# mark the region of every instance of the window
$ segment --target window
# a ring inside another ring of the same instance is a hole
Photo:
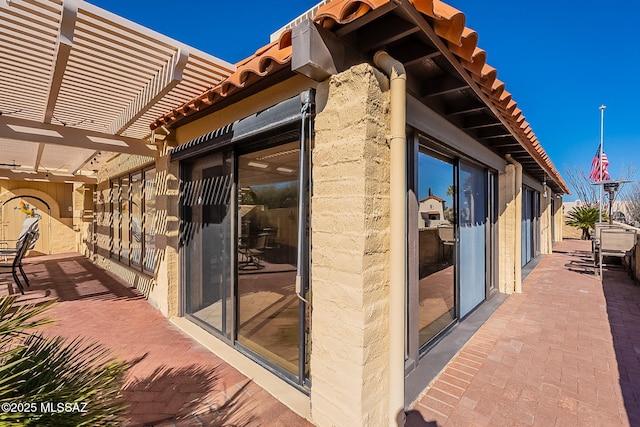
[[[110,234],[111,238],[110,257],[123,263],[144,271],[153,272],[155,264],[155,227],[154,220],[156,211],[155,202],[155,194],[156,172],[155,168],[148,168],[135,171],[110,181],[111,202],[110,206],[112,220],[110,226]]]
[[[490,296],[496,275],[496,266],[493,253],[495,243],[497,214],[495,209],[497,196],[495,171],[422,135],[418,135],[412,143],[411,156],[408,167],[410,173],[409,200],[408,281],[407,298],[407,344],[406,355],[409,366],[416,363],[445,334]]]
[[[156,216],[156,168],[144,170],[144,179],[143,194],[144,202],[142,218],[143,218],[143,226],[146,232],[143,234],[144,238],[144,270],[150,272],[154,272],[155,266],[155,236],[158,225],[155,220]]]

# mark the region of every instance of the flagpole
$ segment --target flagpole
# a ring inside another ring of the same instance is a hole
[[[600,135],[600,151],[599,155],[600,171],[600,184],[603,180],[603,163],[602,159],[603,155],[604,131],[604,111],[606,107],[605,105],[601,105],[599,108],[601,112]],[[603,195],[603,186],[602,183],[599,187],[599,222],[602,223],[602,217]]]

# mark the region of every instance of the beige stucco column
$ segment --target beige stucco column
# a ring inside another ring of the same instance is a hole
[[[178,163],[169,161],[169,153],[174,144],[165,143],[160,149],[161,155],[156,162],[156,217],[153,224],[157,227],[155,244],[156,248],[155,272],[156,270],[154,295],[162,312],[170,318],[179,315],[179,234],[179,194]]]
[[[506,164],[504,173],[500,173],[498,177],[499,185],[499,219],[498,223],[499,229],[499,244],[498,244],[500,256],[499,271],[499,292],[510,294],[515,291],[515,269],[520,267],[520,261],[515,259],[515,250],[516,244],[520,244],[521,236],[516,236],[516,209],[515,166],[511,164]]]
[[[389,358],[388,324],[389,272],[389,169],[390,155],[387,137],[388,92],[384,86],[388,79],[368,64],[362,64],[335,76],[318,88],[318,110],[312,164],[313,193],[311,209],[312,249],[312,305],[311,401],[313,422],[320,426],[379,426],[388,424],[388,377],[386,368]]]
[[[540,250],[541,254],[551,254],[553,245],[551,229],[552,225],[552,201],[553,195],[550,189],[544,187],[540,197]]]
[[[554,243],[559,242],[563,240],[563,228],[564,220],[563,201],[562,197],[556,196],[555,201],[556,201],[554,205],[555,209],[553,216],[555,222],[554,235]]]

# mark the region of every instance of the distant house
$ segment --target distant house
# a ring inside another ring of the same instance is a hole
[[[419,210],[420,216],[418,220],[420,228],[434,227],[439,225],[451,223],[445,217],[445,200],[433,195],[431,195],[419,201]]]

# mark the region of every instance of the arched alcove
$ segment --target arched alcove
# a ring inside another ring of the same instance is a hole
[[[40,228],[40,237],[31,255],[66,252],[75,250],[75,234],[72,228],[72,218],[61,218],[59,203],[50,195],[40,190],[28,188],[18,188],[3,192],[0,196],[0,238],[7,240],[15,239],[19,233],[25,214],[19,210],[20,202],[24,202],[30,208],[36,208],[36,212],[41,215]]]

